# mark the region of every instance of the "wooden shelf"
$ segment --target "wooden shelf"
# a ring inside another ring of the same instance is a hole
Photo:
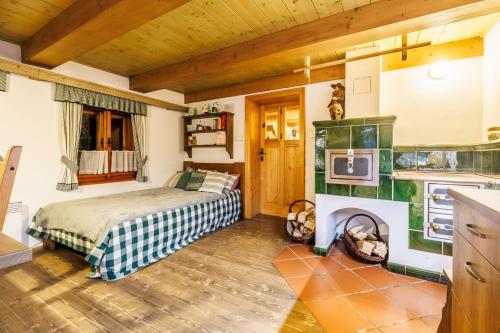
[[[224,132],[228,131],[225,129],[212,129],[210,130],[191,131],[187,131],[186,130],[185,135],[195,134],[206,133],[211,133]]]
[[[187,116],[183,116],[184,119],[198,119],[211,118],[215,118],[220,117],[225,114],[227,115],[231,114],[232,115],[234,113],[224,112],[221,112],[217,113],[208,113],[204,114]]]
[[[221,112],[219,113],[211,113],[200,115],[188,116],[184,116],[184,149],[188,156],[192,158],[192,148],[225,148],[231,158],[233,158],[233,134],[234,114],[229,112]],[[216,118],[224,116],[224,114],[226,118],[225,129],[215,129],[196,131],[186,131],[188,125],[192,124],[192,119],[203,119]],[[188,139],[190,135],[205,133],[215,133],[218,132],[224,132],[226,137],[226,144],[206,144],[188,145]]]

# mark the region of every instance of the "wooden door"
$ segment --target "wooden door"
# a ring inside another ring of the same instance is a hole
[[[304,140],[303,121],[301,117],[300,102],[292,102],[261,105],[261,160],[260,167],[261,197],[261,213],[276,216],[286,216],[289,204],[296,200],[304,197],[304,161],[303,144]]]

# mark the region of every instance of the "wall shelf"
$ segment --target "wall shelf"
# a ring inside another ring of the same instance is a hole
[[[233,158],[233,136],[234,114],[227,112],[221,112],[219,113],[210,113],[198,115],[188,116],[183,116],[184,124],[184,149],[190,158],[192,157],[192,148],[225,148],[231,158]],[[188,138],[193,135],[205,133],[216,133],[219,132],[224,132],[226,136],[226,144],[204,144],[188,145]],[[213,119],[215,118],[225,118],[225,127],[220,129],[210,129],[195,131],[187,131],[187,125],[192,124],[192,121],[196,119]]]

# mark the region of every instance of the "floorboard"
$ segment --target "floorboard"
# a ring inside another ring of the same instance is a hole
[[[323,332],[317,321],[272,266],[272,261],[288,242],[284,237],[281,219],[264,216],[257,216],[211,234],[181,250],[119,281],[111,282],[86,279],[89,267],[82,256],[68,249],[60,247],[54,251],[34,250],[32,262],[0,271],[0,332],[226,332],[250,333],[279,332]]]

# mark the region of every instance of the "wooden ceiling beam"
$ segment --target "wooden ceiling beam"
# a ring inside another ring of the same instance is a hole
[[[65,62],[73,59],[152,20],[169,12],[189,1],[190,0],[164,0],[148,1],[126,0],[78,0],[44,26],[36,33],[21,44],[23,62],[41,65],[47,67],[55,67]]]
[[[382,0],[374,3],[280,31],[202,55],[174,64],[130,77],[130,89],[144,92],[156,90],[214,77],[236,71],[247,66],[255,66],[256,62],[269,58],[280,58],[276,55],[291,53],[306,57],[312,49],[330,47],[342,48],[407,32],[411,32],[468,18],[486,14],[500,10],[500,2],[496,0]]]
[[[309,83],[303,72],[297,73],[287,74],[269,77],[227,87],[216,88],[188,93],[184,94],[185,104],[190,103],[215,99],[234,96],[251,94],[261,92],[287,88],[301,86],[305,85]],[[310,83],[315,83],[345,78],[345,65],[340,65],[311,71]]]

